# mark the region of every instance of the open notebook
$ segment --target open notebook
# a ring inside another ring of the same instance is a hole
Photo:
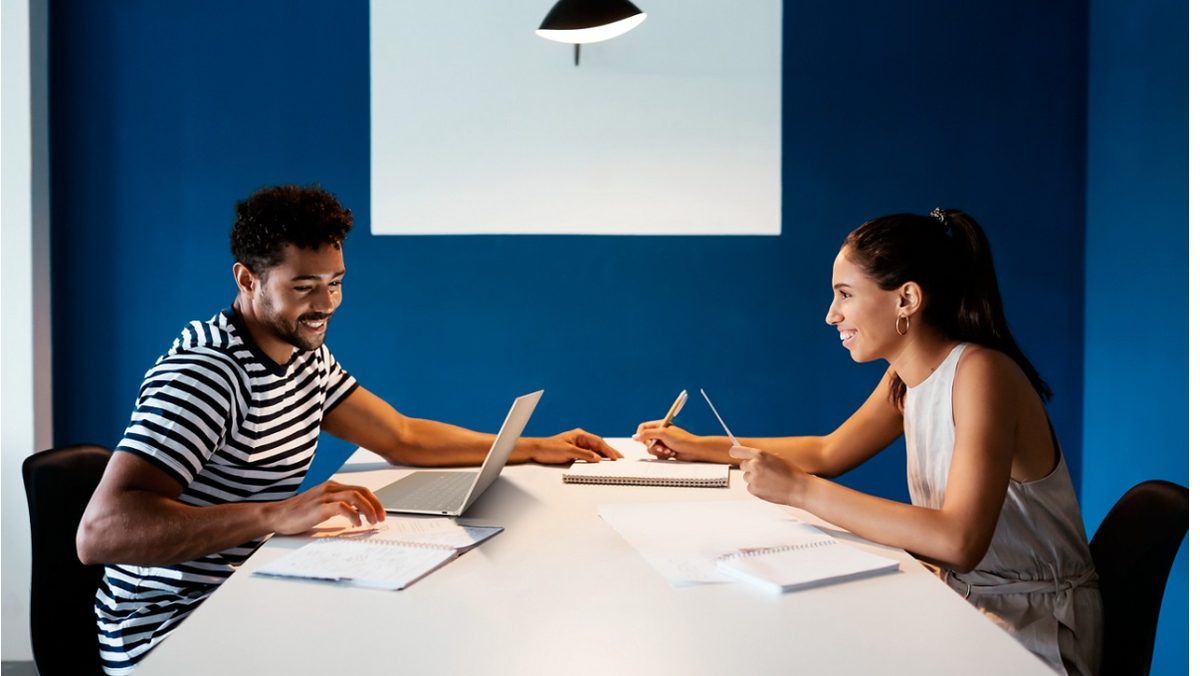
[[[502,527],[460,525],[449,519],[390,518],[376,528],[348,529],[344,532],[324,535],[252,572],[256,576],[340,583],[356,586],[390,590],[403,589],[468,550],[500,532]]]

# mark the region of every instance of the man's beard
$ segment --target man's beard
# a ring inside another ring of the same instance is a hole
[[[268,299],[264,297],[264,307],[266,311],[264,318],[264,322],[269,330],[279,339],[291,345],[304,351],[309,351],[317,349],[323,344],[325,333],[307,336],[301,331],[300,323],[304,321],[318,321],[329,318],[332,313],[311,313],[299,316],[295,322],[289,322],[283,317],[277,313]]]

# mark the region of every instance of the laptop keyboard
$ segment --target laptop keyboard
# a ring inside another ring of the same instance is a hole
[[[434,511],[450,511],[460,507],[478,472],[439,472],[436,477],[432,477],[422,485],[414,489],[406,495],[404,502],[410,505],[418,505],[422,508]]]

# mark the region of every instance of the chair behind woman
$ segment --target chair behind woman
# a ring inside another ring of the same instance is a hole
[[[1160,608],[1167,580],[1179,547],[1188,530],[1189,489],[1167,481],[1151,480],[1136,485],[1119,500],[1104,519],[1089,544],[1097,571],[1104,605],[1104,634],[1101,676],[1146,676],[1150,669]]]

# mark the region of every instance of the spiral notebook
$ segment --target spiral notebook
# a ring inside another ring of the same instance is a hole
[[[338,583],[353,586],[390,590],[403,589],[470,549],[500,532],[503,528],[492,526],[465,526],[446,520],[388,519],[381,528],[346,534],[320,537],[252,572],[255,576]]]
[[[563,473],[563,483],[692,487],[728,487],[729,467],[723,464],[698,463],[673,460],[624,458],[620,460],[589,463],[577,461]]]
[[[746,550],[717,558],[717,570],[731,577],[780,593],[847,581],[898,570],[900,561],[866,552],[831,538],[800,544],[753,550]]]

